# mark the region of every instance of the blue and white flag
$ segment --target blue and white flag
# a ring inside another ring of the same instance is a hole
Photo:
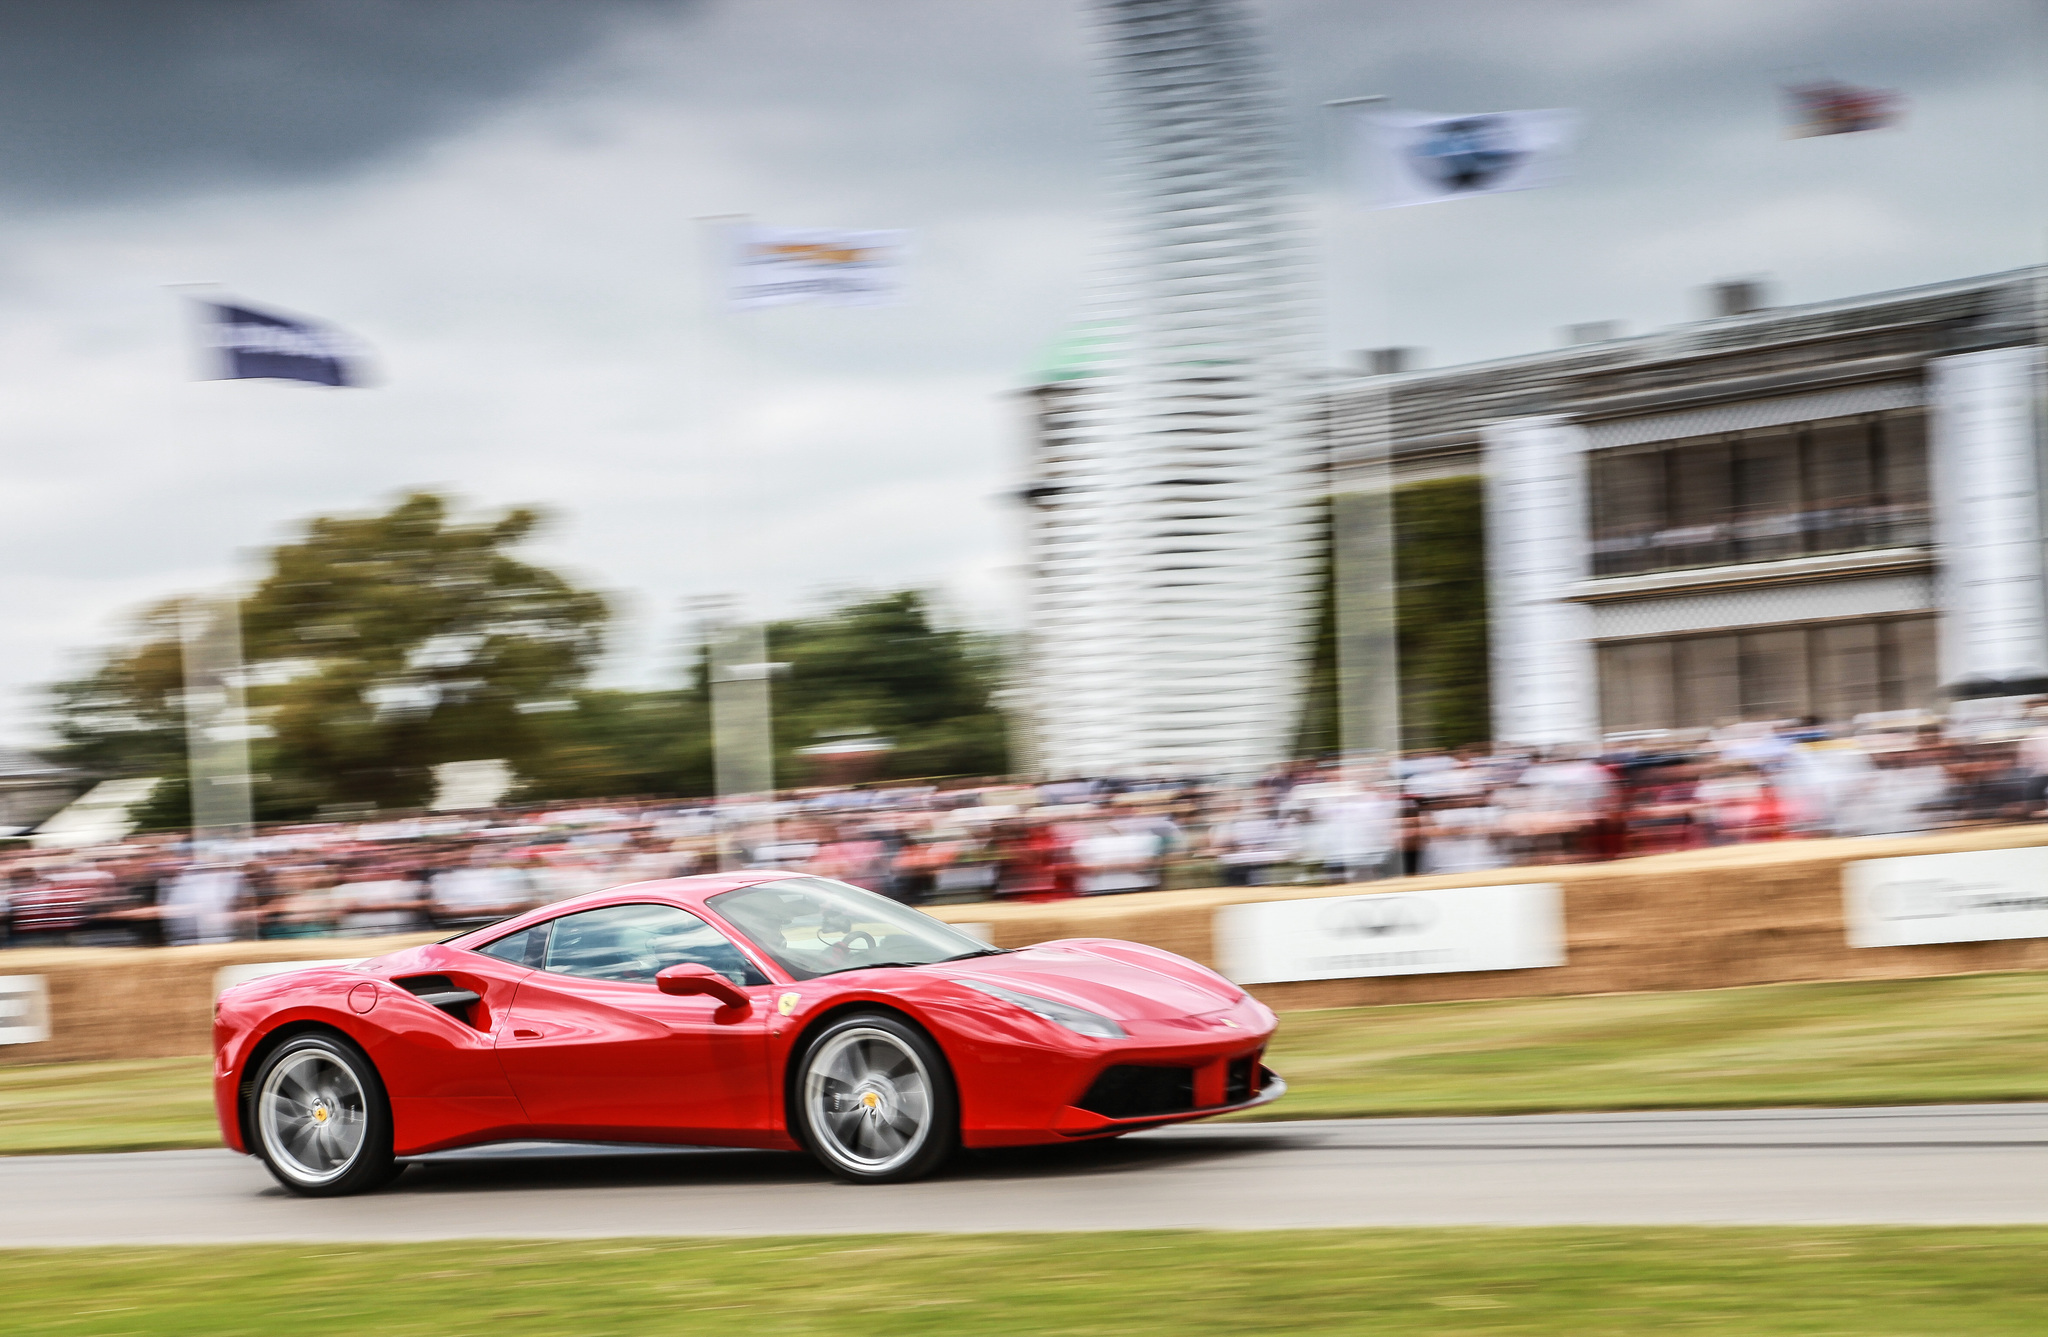
[[[1385,208],[1542,187],[1556,182],[1579,130],[1579,114],[1569,110],[1532,110],[1463,115],[1372,109],[1351,112],[1353,153],[1369,207]]]
[[[200,299],[203,344],[212,352],[215,366],[204,379],[287,379],[338,387],[362,385],[363,348],[358,341],[335,328],[318,322]]]

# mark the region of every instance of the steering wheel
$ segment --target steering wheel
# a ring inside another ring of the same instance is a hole
[[[830,947],[831,959],[835,962],[844,962],[848,960],[855,949],[854,939],[863,939],[866,946],[861,950],[873,950],[877,944],[875,938],[865,930],[853,930],[843,936]]]

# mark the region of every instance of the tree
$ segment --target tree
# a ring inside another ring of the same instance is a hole
[[[1473,476],[1407,483],[1396,490],[1398,633],[1405,746],[1450,748],[1491,739],[1489,639],[1482,482]]]
[[[895,743],[878,778],[1005,774],[1009,765],[1006,721],[992,701],[1000,679],[1000,657],[993,643],[970,632],[935,628],[925,595],[905,591],[854,598],[823,615],[770,624],[767,637],[770,659],[792,666],[774,685],[774,718],[778,755],[777,775],[786,783],[801,783],[807,772],[796,749],[835,736],[863,733],[887,737]]]
[[[512,554],[538,524],[528,509],[470,523],[451,521],[446,499],[422,492],[378,515],[315,518],[297,540],[271,550],[267,575],[242,605],[249,712],[264,734],[251,744],[259,820],[301,819],[333,806],[420,807],[430,799],[432,765],[456,760],[506,758],[519,774],[518,801],[580,800],[632,794],[702,796],[713,789],[708,682],[701,657],[683,686],[646,692],[587,687],[608,614],[604,599]],[[799,748],[840,733],[873,732],[893,739],[883,777],[1003,773],[1007,766],[1006,723],[991,701],[1000,679],[1000,656],[985,636],[934,627],[925,595],[899,592],[857,596],[819,614],[776,622],[769,629],[770,657],[793,665],[774,685],[778,781],[797,785],[812,776]],[[94,671],[52,688],[62,761],[102,776],[159,775],[166,778],[144,817],[151,827],[189,823],[177,603],[145,609],[122,644],[104,653]]]
[[[888,737],[895,746],[880,758],[873,779],[1004,774],[1008,764],[1006,721],[991,702],[1000,678],[1000,656],[984,636],[934,627],[925,595],[907,591],[848,597],[821,612],[771,623],[767,629],[768,658],[790,666],[771,681],[776,781],[785,787],[824,780],[822,769],[799,749],[828,739],[856,734]],[[571,800],[630,794],[708,795],[714,790],[707,667],[700,652],[687,685],[680,690],[582,692],[573,709],[536,716],[532,724],[542,738],[541,758],[516,794],[521,800]]]
[[[314,518],[299,541],[272,550],[269,572],[242,606],[250,715],[268,733],[255,744],[259,817],[302,817],[330,804],[421,806],[430,798],[434,764],[503,757],[525,772],[541,763],[547,739],[532,710],[573,698],[599,655],[608,610],[604,599],[510,553],[539,525],[537,513],[522,508],[476,523],[451,522],[446,498],[418,492],[379,516]],[[130,643],[107,654],[95,673],[54,688],[64,760],[106,774],[181,773],[184,765],[175,602],[146,610]]]
[[[1453,747],[1490,739],[1490,676],[1482,485],[1476,477],[1456,477],[1401,484],[1393,495],[1402,747],[1407,748]],[[1327,507],[1317,611],[1312,628],[1303,703],[1296,730],[1296,756],[1328,755],[1340,747],[1337,692],[1335,602],[1330,581]]]
[[[582,800],[626,795],[709,796],[714,788],[708,696],[699,682],[683,690],[636,691],[606,690],[578,692],[573,709],[539,714],[531,722],[540,742],[538,761],[525,773],[514,798],[520,801]]]

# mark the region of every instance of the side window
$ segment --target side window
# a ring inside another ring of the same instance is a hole
[[[474,950],[482,953],[515,964],[537,969],[542,966],[552,920],[495,940]]]
[[[546,943],[543,968],[549,972],[605,980],[651,983],[658,971],[677,964],[702,964],[740,985],[767,984],[767,979],[729,940],[698,917],[673,906],[630,903],[567,915],[552,921],[553,931]]]

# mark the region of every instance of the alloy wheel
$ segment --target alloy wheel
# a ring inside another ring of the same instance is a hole
[[[804,1102],[820,1152],[843,1168],[863,1177],[886,1175],[915,1159],[933,1133],[933,1080],[920,1056],[898,1036],[878,1027],[858,1026],[831,1035],[813,1054],[805,1075]]]
[[[307,1048],[288,1055],[267,1072],[255,1099],[259,1131],[273,1166],[292,1179],[309,1186],[328,1184],[342,1177],[362,1153],[368,1129],[369,1103],[360,1078],[338,1054],[323,1048]]]

